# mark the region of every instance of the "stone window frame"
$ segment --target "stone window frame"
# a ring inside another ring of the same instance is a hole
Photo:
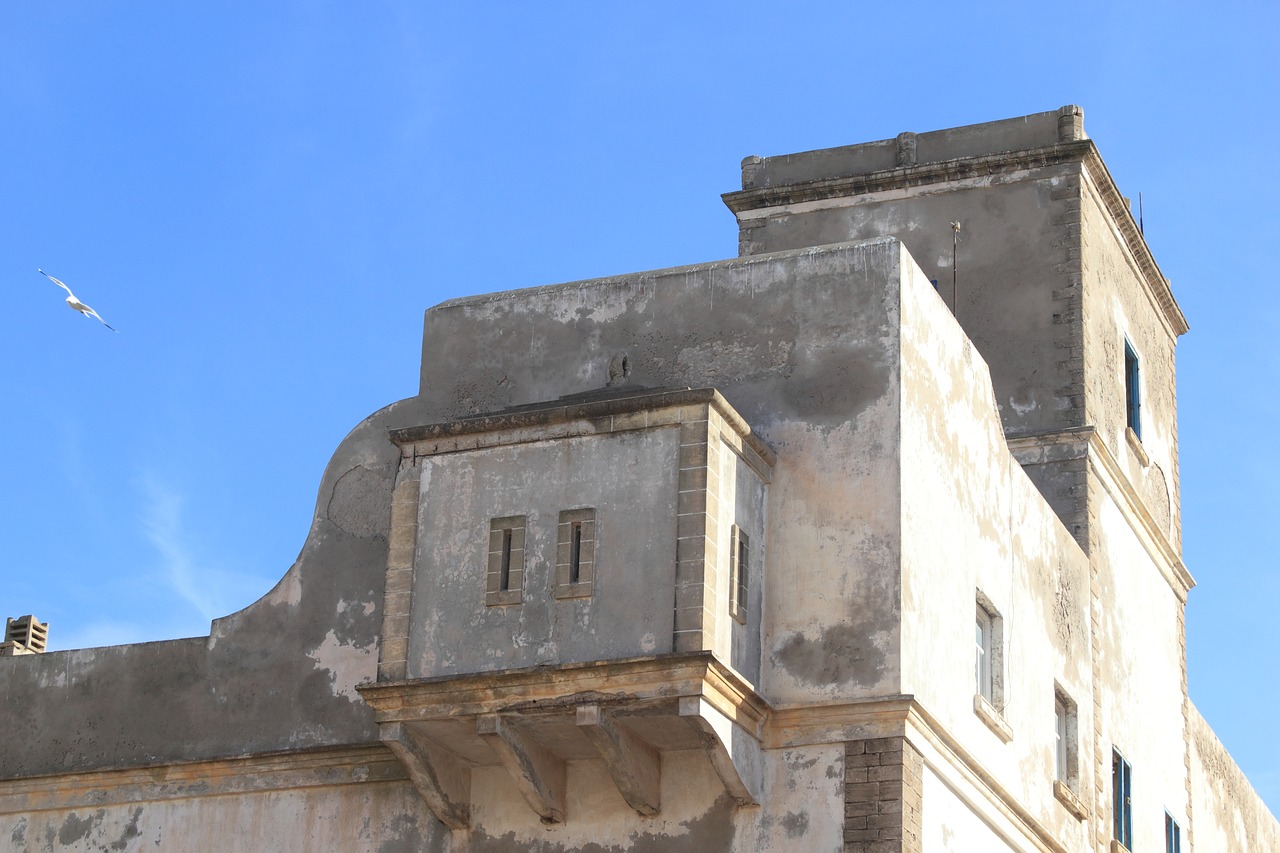
[[[1080,797],[1079,726],[1077,704],[1055,680],[1054,687],[1055,751],[1053,791],[1055,796],[1075,818],[1082,820],[1087,817],[1087,809]]]
[[[989,598],[979,588],[976,592],[975,625],[975,684],[974,707],[975,714],[1006,744],[1012,739],[1012,730],[1004,718],[1005,694],[1004,662],[1005,654],[1003,617]]]
[[[486,606],[498,606],[521,604],[523,599],[527,529],[527,517],[522,515],[491,518],[489,525],[486,580]]]
[[[556,599],[582,598],[592,596],[596,571],[596,544],[598,540],[598,528],[595,508],[579,508],[561,511],[558,518],[557,539],[556,581],[554,595]],[[577,578],[574,577],[574,560],[577,556]],[[575,553],[575,533],[577,549]]]
[[[746,623],[747,601],[749,594],[751,577],[750,538],[740,525],[733,523],[730,529],[729,556],[730,565],[729,578],[729,613],[738,623]],[[745,555],[745,567],[743,564]]]

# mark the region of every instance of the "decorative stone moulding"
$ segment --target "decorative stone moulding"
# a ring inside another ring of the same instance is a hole
[[[738,675],[707,651],[372,684],[357,688],[375,712],[382,740],[402,762],[426,804],[451,829],[469,828],[472,768],[486,766],[503,766],[526,801],[546,824],[565,821],[566,763],[577,760],[601,758],[623,799],[641,816],[660,813],[661,752],[696,749],[704,754],[732,799],[742,806],[761,802],[761,737],[770,706]]]

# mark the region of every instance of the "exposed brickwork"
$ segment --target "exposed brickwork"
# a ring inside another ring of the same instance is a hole
[[[845,743],[845,790],[844,853],[919,853],[922,849],[922,759],[919,753],[901,736],[853,741]]]

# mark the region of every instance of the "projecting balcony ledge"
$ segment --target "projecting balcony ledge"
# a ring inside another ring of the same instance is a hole
[[[450,829],[470,826],[470,780],[472,767],[502,765],[529,804],[547,824],[564,821],[566,762],[602,758],[623,799],[641,815],[659,813],[660,753],[675,750],[702,750],[733,799],[743,806],[759,803],[761,776],[760,742],[769,707],[744,679],[707,651],[369,684],[358,689],[374,710],[382,739],[400,759],[429,807]]]

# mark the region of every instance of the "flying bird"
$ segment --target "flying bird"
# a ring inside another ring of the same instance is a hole
[[[65,283],[39,269],[38,272],[48,278],[58,286],[65,290],[68,294],[66,302],[70,308],[87,317],[92,317],[97,319],[105,326],[109,329],[114,332],[118,331],[111,326],[93,309],[79,300]]]

